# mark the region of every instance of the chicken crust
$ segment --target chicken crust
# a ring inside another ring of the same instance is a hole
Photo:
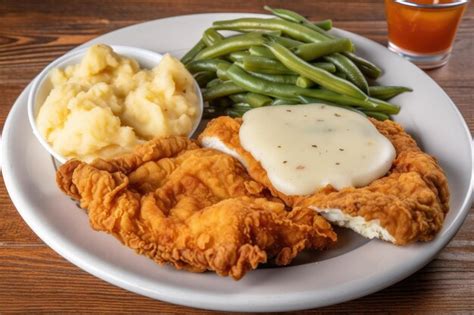
[[[177,268],[197,272],[212,270],[223,276],[230,276],[237,280],[244,276],[246,272],[271,259],[278,265],[288,265],[300,251],[308,248],[321,249],[328,247],[336,241],[336,235],[327,221],[313,211],[303,207],[290,211],[286,210],[284,203],[270,196],[271,201],[265,197],[268,193],[262,185],[251,179],[242,165],[233,158],[216,150],[199,148],[193,141],[178,136],[153,140],[137,148],[133,153],[110,160],[96,160],[90,164],[72,160],[60,167],[57,173],[57,185],[68,195],[80,201],[81,207],[87,209],[91,226],[96,230],[108,232],[132,249],[149,257],[160,264],[169,263]]]
[[[292,206],[299,196],[289,196],[278,191],[273,185],[267,175],[267,173],[260,163],[247,151],[240,144],[239,132],[242,122],[242,118],[234,118],[227,116],[221,116],[210,121],[207,125],[203,132],[199,135],[198,140],[202,146],[205,146],[204,142],[206,138],[217,138],[228,148],[235,152],[240,157],[239,159],[244,165],[252,178],[269,189],[272,194],[285,202],[288,206]]]
[[[412,137],[404,131],[400,125],[392,121],[387,120],[382,122],[371,119],[378,131],[389,139],[396,149],[396,157],[388,174],[365,187],[359,188],[346,188],[339,191],[330,186],[324,188],[309,196],[287,196],[274,188],[260,163],[240,145],[239,132],[242,120],[228,117],[220,117],[211,121],[199,137],[201,144],[210,138],[217,138],[229,149],[234,151],[242,160],[252,178],[269,189],[273,195],[284,200],[287,205],[316,209],[338,209],[353,218],[361,217],[367,222],[375,222],[388,231],[392,237],[392,242],[398,245],[403,245],[416,241],[430,241],[441,228],[445,217],[449,209],[449,193],[447,180],[445,175],[435,158],[421,151]]]

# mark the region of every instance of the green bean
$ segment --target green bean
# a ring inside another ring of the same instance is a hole
[[[303,25],[310,29],[314,30],[320,33],[324,33],[323,29],[307,20],[306,18],[295,12],[290,10],[282,9],[272,9],[272,8],[268,6],[264,6],[264,9],[271,12],[273,14],[285,20]]]
[[[213,72],[217,71],[217,66],[220,64],[225,64],[230,65],[230,63],[224,60],[218,59],[204,59],[200,60],[196,60],[189,62],[186,66],[187,70],[194,74],[195,73],[205,71],[213,71]]]
[[[270,105],[273,100],[269,97],[264,95],[248,92],[250,93],[242,93],[231,95],[230,98],[234,103],[244,103],[248,104],[253,108],[255,108]]]
[[[200,72],[194,75],[194,78],[198,84],[201,88],[205,87],[210,81],[216,78],[216,74],[215,72],[205,71],[204,72]]]
[[[337,37],[327,32],[323,29],[318,26],[319,25],[313,24],[314,28],[313,26],[312,29],[320,33],[326,39],[336,39]]]
[[[217,21],[213,23],[213,28],[217,29],[236,30],[238,31],[246,28],[259,29],[268,29],[281,30],[282,33],[294,39],[306,42],[322,42],[334,37],[321,30],[322,34],[304,25],[295,23],[284,20],[272,19],[246,18],[241,19],[222,21]],[[341,71],[345,72],[349,80],[357,86],[364,92],[367,92],[368,85],[362,73],[352,61],[347,56],[336,53],[331,55],[337,63],[334,62]],[[284,38],[282,37],[273,37],[276,38]],[[267,38],[272,36],[266,36]]]
[[[271,82],[289,84],[296,84],[296,81],[298,77],[297,75],[277,75],[267,74],[255,72],[250,72],[251,74],[252,75],[261,79],[263,79]]]
[[[215,30],[211,28],[210,28],[205,31],[204,31],[202,39],[206,46],[208,47],[212,46],[218,42],[223,40],[225,38]]]
[[[248,71],[264,73],[271,74],[295,74],[295,72],[290,70],[283,64],[277,60],[258,56],[247,56],[242,59],[242,64],[244,69]]]
[[[332,21],[331,19],[328,19],[320,21],[316,22],[313,22],[313,24],[326,31],[331,30],[332,28]]]
[[[201,87],[206,86],[203,92],[204,100],[216,106],[228,106],[233,103],[238,105],[227,108],[224,113],[241,116],[248,108],[287,103],[291,104],[310,101],[322,101],[353,108],[360,108],[374,118],[383,120],[400,111],[399,107],[385,101],[411,89],[397,86],[373,86],[369,88],[365,77],[376,78],[383,72],[376,65],[352,53],[354,49],[352,42],[346,38],[338,38],[324,31],[333,27],[330,20],[313,23],[294,11],[264,7],[282,19],[244,18],[240,19],[214,22],[212,27],[205,31],[202,38],[182,59]],[[225,39],[217,30],[232,30],[243,33]],[[310,60],[323,61],[315,63]],[[225,61],[232,60],[234,64]]]
[[[322,100],[317,98],[300,95],[299,97],[298,95],[299,103],[302,104],[314,104],[323,103],[328,105],[344,107],[345,108],[350,106],[341,105],[337,105],[339,104],[329,102],[325,100]]]
[[[350,40],[345,38],[339,38],[337,39],[333,39],[322,42],[314,43],[309,43],[298,46],[293,48],[292,51],[297,55],[304,60],[308,61],[312,60],[334,53],[353,50],[353,46]]]
[[[282,36],[282,32],[277,30],[266,29],[256,28],[254,29],[250,28],[246,28],[244,29],[238,30],[238,32],[243,33],[248,33],[257,32],[263,34],[261,35],[269,36],[273,36],[278,37]]]
[[[268,58],[260,56],[252,55],[248,56],[244,56],[237,64],[242,66],[246,70],[251,72],[255,72],[269,74],[275,74],[288,75],[295,74],[295,72],[290,70],[284,65],[280,62],[276,60],[272,52],[266,47],[261,47],[266,49],[271,54],[273,58]],[[334,64],[327,62],[317,62],[312,64],[314,66],[321,69],[325,70],[329,72],[335,72],[336,68]]]
[[[219,64],[217,67],[216,74],[219,79],[223,81],[225,81],[229,80],[226,73],[228,68],[230,67],[230,64]]]
[[[214,22],[212,28],[219,30],[233,30],[238,31],[247,29],[266,30],[275,30],[280,31],[285,35],[297,40],[305,42],[318,42],[326,40],[328,38],[320,33],[303,25],[296,23],[278,19],[248,18],[243,18],[234,20],[218,21]]]
[[[231,109],[227,109],[225,112],[225,115],[233,118],[239,118],[243,116],[243,113]]]
[[[380,112],[368,111],[363,112],[368,116],[376,119],[382,121],[389,119],[390,119],[390,116],[386,114]]]
[[[373,79],[377,78],[382,74],[382,70],[374,64],[361,57],[354,54],[355,53],[347,52],[342,53],[347,57],[367,76]]]
[[[398,106],[385,101],[370,97],[369,96],[369,101],[372,103],[377,105],[377,108],[374,108],[373,111],[377,111],[382,112],[389,115],[396,114],[398,114],[400,110],[400,107]]]
[[[299,76],[296,82],[296,85],[303,88],[309,88],[314,86],[316,84],[313,81],[305,77],[301,76]]]
[[[263,44],[264,40],[261,33],[251,33],[247,34],[239,35],[221,40],[212,46],[204,49],[197,54],[195,58],[197,60],[207,59],[219,57],[230,53],[236,51],[246,50],[252,46],[259,45]]]
[[[375,71],[374,69],[366,66],[365,65],[357,64],[356,66],[358,67],[360,71],[364,74],[366,78],[369,78],[375,80],[383,73],[381,72]]]
[[[271,104],[272,106],[283,105],[294,105],[302,103],[297,99],[288,99],[276,98],[276,100],[275,98]]]
[[[363,108],[376,110],[378,105],[368,101],[369,100],[364,100],[345,95],[341,95],[328,90],[320,89],[302,89],[301,94],[303,96],[307,96],[341,105],[352,106],[359,106]]]
[[[236,51],[238,52],[233,52],[229,54],[229,59],[235,62],[236,61],[243,59],[243,57],[248,56],[251,54],[247,51]]]
[[[251,109],[250,104],[240,103],[239,104],[235,104],[230,108],[226,109],[226,113],[228,116],[235,117],[242,117],[247,111]]]
[[[182,64],[186,64],[193,60],[197,54],[201,51],[206,47],[205,43],[201,40],[196,43],[181,59]]]
[[[349,106],[343,105],[341,105],[323,100],[311,97],[309,97],[301,95],[299,98],[301,103],[304,104],[317,104],[321,103],[329,105],[343,108],[349,110],[353,110],[354,108]]]
[[[219,85],[214,86],[207,89],[203,92],[203,97],[205,101],[209,101],[222,97],[234,94],[245,92],[246,90],[230,81],[226,81]]]
[[[286,75],[295,75],[296,73],[290,70],[277,60],[259,56],[247,56],[244,58],[242,58],[241,62],[236,63],[246,70],[251,72],[255,72],[267,74]],[[334,64],[326,62],[318,62],[316,63],[312,63],[312,65],[318,68],[325,70],[329,72],[335,72],[336,68]]]
[[[243,58],[240,60],[238,60],[233,63],[233,64],[238,66],[243,69],[244,67],[243,62]]]
[[[250,104],[243,102],[239,102],[241,103],[237,103],[232,105],[233,109],[241,110],[245,110],[246,111],[252,109],[252,106]]]
[[[333,74],[336,75],[338,77],[343,78],[341,79],[347,80],[347,75],[344,73],[338,70]]]
[[[274,55],[271,52],[268,48],[261,46],[251,46],[249,50],[250,55],[258,56],[263,57],[269,58],[271,59],[275,59]]]
[[[361,90],[365,93],[368,93],[368,84],[365,78],[359,69],[345,56],[339,53],[334,53],[334,54],[326,56],[322,58],[334,64],[338,70],[344,73],[347,77],[347,79],[353,83]]]
[[[377,67],[364,59],[349,52],[345,52],[344,55],[337,53],[331,55],[337,63],[336,66],[339,65],[340,70],[346,74],[350,81],[360,88],[366,93],[368,85],[363,75],[356,65],[350,60],[352,59],[360,64],[363,71],[367,71],[367,67],[372,74],[376,73]],[[291,32],[288,32],[299,38],[304,38],[308,42],[312,42],[314,43],[327,41],[331,39],[335,39],[335,37],[322,31],[323,35],[314,31],[303,26],[303,29],[295,29],[294,25],[289,25],[294,27],[290,28]],[[278,37],[270,37],[270,38],[282,44]],[[292,48],[288,45],[282,45],[288,48]],[[298,33],[303,32],[304,36]],[[235,24],[239,24],[239,22],[235,22]],[[314,34],[319,34],[319,37]],[[247,23],[240,23],[244,25]]]
[[[253,93],[247,93],[246,96],[246,100],[249,105],[254,108],[259,107],[270,105],[272,103],[272,99],[269,97],[264,95]]]
[[[292,53],[290,50],[277,43],[273,43],[267,46],[272,52],[278,60],[291,70],[301,75],[310,79],[321,86],[331,91],[361,99],[365,99],[368,97],[353,84],[337,77],[328,72],[318,68],[306,62]]]
[[[246,94],[248,93],[237,93],[239,94],[234,94],[229,96],[230,99],[235,103],[242,103],[246,102]]]
[[[307,21],[304,17],[297,13],[293,11],[285,9],[279,9],[277,8],[275,9],[265,4],[264,9],[270,12],[274,15],[288,21],[294,22],[300,24],[302,24]]]
[[[207,83],[206,88],[210,88],[212,87],[220,84],[224,82],[218,78],[216,78]]]
[[[264,34],[264,38],[267,38],[280,44],[284,46],[284,47],[291,48],[304,44],[303,42],[295,40],[290,38],[278,36],[275,36]]]
[[[284,25],[287,27],[286,34],[295,38],[308,42],[312,42],[314,43],[327,41],[336,38],[315,26],[313,29],[309,29],[307,25],[301,25],[293,23],[289,25]],[[363,75],[356,65],[347,57],[338,53],[335,53],[329,56],[331,56],[335,62],[334,62],[339,69],[346,74],[349,80],[357,86],[364,92],[367,93],[368,85]],[[356,59],[360,62],[366,62],[363,64],[367,65],[371,63],[363,59],[354,55],[354,59]],[[240,23],[245,25],[253,21],[248,21],[245,23]],[[237,21],[236,24],[240,24]],[[271,24],[269,21],[267,24]],[[272,19],[267,19],[268,21]]]
[[[402,93],[407,92],[412,92],[412,89],[406,87],[400,86],[370,86],[369,89],[369,95],[372,97],[383,100],[388,100]]]
[[[231,109],[227,109],[225,112],[227,116],[234,117],[232,118],[237,118],[242,117],[245,112],[235,110]]]
[[[270,82],[266,80],[258,78],[253,76],[234,64],[227,71],[229,77],[232,82],[248,91],[254,92],[255,93],[262,94],[274,97],[288,99],[296,98],[298,95],[301,89],[295,86],[287,84],[278,83]]]
[[[227,70],[227,74],[234,83],[244,89],[244,90],[273,97],[287,99],[295,99],[302,95],[343,105],[354,106],[359,106],[371,110],[377,110],[378,105],[369,101],[335,93],[327,90],[319,89],[306,89],[291,85],[271,82],[261,79],[252,76],[236,65],[234,64]]]
[[[313,104],[322,103],[346,109],[351,111],[358,112],[356,113],[363,115],[361,116],[366,116],[363,111],[362,111],[350,106],[336,104],[336,103],[326,101],[322,101],[322,100],[304,96],[300,96],[299,98],[301,103],[304,104]]]
[[[316,62],[314,63],[310,63],[314,66],[327,71],[331,73],[335,73],[336,71],[337,70],[335,65],[331,63],[327,62]]]

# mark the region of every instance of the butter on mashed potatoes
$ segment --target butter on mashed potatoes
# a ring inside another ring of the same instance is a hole
[[[77,158],[86,162],[98,157],[107,158],[131,151],[137,144],[156,137],[176,135],[188,135],[191,131],[198,114],[198,97],[195,91],[193,78],[180,61],[166,54],[157,67],[150,70],[140,68],[137,61],[117,54],[107,45],[95,45],[88,49],[85,56],[79,64],[69,66],[64,69],[55,69],[49,74],[53,87],[40,109],[37,118],[37,126],[40,132],[56,152],[67,158]]]

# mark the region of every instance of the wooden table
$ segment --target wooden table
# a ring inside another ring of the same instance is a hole
[[[302,12],[315,19],[333,18],[336,26],[362,35],[384,44],[386,40],[386,29],[383,0],[347,1],[340,0],[324,1],[236,1],[194,0],[154,1],[148,0],[134,1],[120,0],[34,1],[0,0],[0,125],[3,126],[8,113],[17,96],[45,65],[74,47],[97,36],[128,25],[169,16],[206,12],[263,12],[262,5],[284,6]],[[137,295],[111,285],[90,275],[68,262],[43,243],[29,228],[18,214],[9,197],[3,181],[0,183],[0,313],[11,311],[52,312],[137,312],[204,313],[204,311],[173,305]],[[474,213],[472,209],[463,226],[456,236],[435,260],[414,275],[387,289],[360,299],[319,310],[326,312],[351,312],[386,311],[405,312],[420,311],[432,312],[474,311]],[[465,15],[456,40],[452,60],[444,67],[427,73],[441,85],[461,110],[472,132],[474,128],[474,10],[471,4]]]

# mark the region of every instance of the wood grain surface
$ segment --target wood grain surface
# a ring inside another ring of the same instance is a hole
[[[261,12],[264,4],[293,9],[304,13],[314,19],[332,18],[336,26],[362,35],[384,44],[386,40],[386,27],[383,0],[347,1],[338,0],[324,1],[254,1],[178,0],[170,1],[84,0],[70,1],[0,0],[0,125],[2,129],[9,111],[19,94],[41,69],[53,60],[78,45],[97,36],[128,25],[169,16],[206,12]],[[43,243],[30,229],[18,214],[9,197],[2,179],[0,183],[0,313],[18,312],[47,313],[57,312],[106,313],[132,312],[137,313],[145,312],[202,314],[206,311],[168,304],[137,295],[111,285],[90,275],[68,262]],[[474,212],[471,208],[470,214],[455,237],[436,259],[414,275],[389,288],[360,299],[309,312],[336,312],[353,313],[384,312],[405,313],[422,312],[431,314],[452,312],[469,313],[474,311]],[[457,37],[452,58],[445,67],[427,72],[435,81],[439,83],[460,109],[472,132],[474,128],[474,10],[471,4],[466,12]]]

